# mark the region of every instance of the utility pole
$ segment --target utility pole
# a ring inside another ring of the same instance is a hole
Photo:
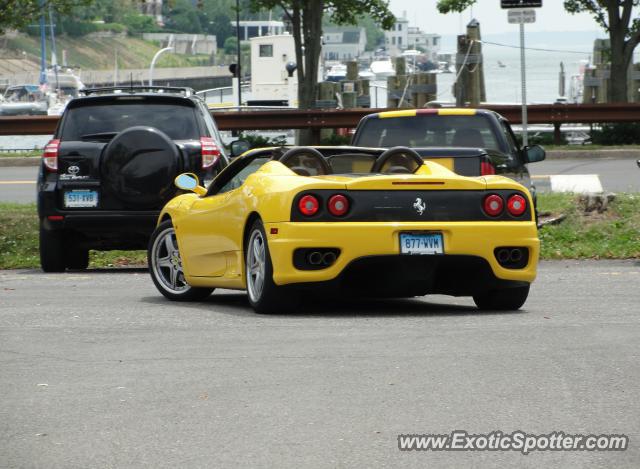
[[[41,52],[40,84],[43,85],[47,83],[46,66],[46,41],[45,18],[45,0],[40,0],[40,8],[41,12],[39,25],[40,25]]]
[[[519,24],[520,36],[521,81],[522,97],[522,131],[523,147],[528,146],[528,122],[527,105],[526,82],[525,42],[525,23],[534,23],[536,19],[536,14],[534,8],[542,7],[542,0],[501,0],[501,7],[508,10],[508,22],[511,24]]]
[[[236,71],[238,87],[238,107],[240,108],[242,104],[242,100],[241,95],[242,95],[241,86],[241,76],[242,78],[241,69],[241,55],[240,32],[240,9],[239,0],[236,0],[236,22],[237,54],[237,64]]]

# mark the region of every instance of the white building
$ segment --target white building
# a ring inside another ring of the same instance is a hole
[[[269,21],[267,20],[263,21],[239,21],[240,31],[240,40],[247,40],[256,37],[275,35],[282,35],[285,31],[284,23],[281,21]],[[233,28],[233,36],[236,37],[236,21],[230,23]]]
[[[343,61],[358,58],[365,51],[367,39],[365,28],[350,27],[326,27],[323,32],[323,56],[325,60],[338,60]]]
[[[407,48],[421,50],[425,52],[429,59],[434,62],[437,62],[441,44],[441,36],[437,34],[428,34],[421,31],[419,27],[408,27],[408,35],[407,42],[408,40]]]
[[[406,13],[405,11],[402,18],[396,18],[396,21],[391,30],[385,32],[385,42],[387,50],[391,56],[395,56],[400,55],[403,50],[409,48],[409,39],[408,34],[409,26],[409,21],[406,17]]]

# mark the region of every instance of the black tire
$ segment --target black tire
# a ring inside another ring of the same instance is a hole
[[[39,235],[39,246],[41,267],[44,272],[64,272],[66,268],[66,261],[64,253],[64,242],[62,233],[55,231],[51,231],[44,229],[41,225]]]
[[[473,296],[474,301],[479,309],[484,310],[515,310],[513,311],[520,309],[526,301],[529,293],[530,287],[529,285],[523,287],[509,288],[497,290],[492,290],[485,293],[479,294]]]
[[[80,248],[75,248],[68,251],[67,268],[77,270],[83,270],[88,268],[89,262],[89,250]]]
[[[268,246],[267,239],[262,221],[258,219],[252,225],[245,243],[244,257],[245,261],[245,273],[249,303],[257,314],[270,314],[291,312],[298,304],[298,296],[289,289],[275,284],[273,280],[273,269]],[[254,248],[254,243],[262,244],[264,256],[261,263],[255,259],[261,257],[255,252],[251,255],[249,250]],[[262,286],[258,289],[257,280],[258,275],[262,275]]]
[[[156,228],[151,236],[148,249],[148,260],[149,272],[156,287],[166,298],[175,301],[192,301],[201,300],[207,297],[213,292],[213,288],[192,287],[186,283],[182,269],[182,265],[172,222],[167,220]],[[170,245],[168,242],[167,238],[170,238]]]

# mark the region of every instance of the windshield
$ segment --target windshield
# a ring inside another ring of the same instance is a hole
[[[37,86],[25,86],[23,87],[13,88],[9,88],[6,92],[4,97],[7,101],[12,102],[31,102],[44,100],[44,96]]]
[[[199,132],[194,109],[192,107],[174,104],[158,103],[130,103],[117,101],[102,104],[88,105],[73,108],[69,110],[62,133],[62,140],[82,140],[83,137],[102,134],[117,133],[132,126],[149,126],[157,128],[174,140],[199,139]]]
[[[416,116],[388,118],[376,118],[368,119],[358,131],[357,145],[367,147],[380,147],[387,148],[397,146],[407,146],[416,148],[433,147],[457,147],[480,148],[491,150],[500,151],[499,146],[489,119],[481,115],[446,116],[426,114]]]

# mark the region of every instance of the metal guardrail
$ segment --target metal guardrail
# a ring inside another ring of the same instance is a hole
[[[283,108],[276,110],[229,112],[212,111],[220,130],[247,130],[310,129],[316,131],[325,128],[354,128],[361,118],[370,113],[394,109],[374,109],[364,108],[341,110],[331,110],[319,109],[303,110]],[[640,104],[559,104],[555,105],[528,105],[529,124],[551,124],[557,127],[566,123],[579,123],[586,124],[595,123],[640,122]],[[17,117],[0,117],[0,135],[53,135],[60,116],[19,116]],[[513,105],[487,105],[482,108],[493,110],[501,114],[513,124],[521,124],[521,107]]]

